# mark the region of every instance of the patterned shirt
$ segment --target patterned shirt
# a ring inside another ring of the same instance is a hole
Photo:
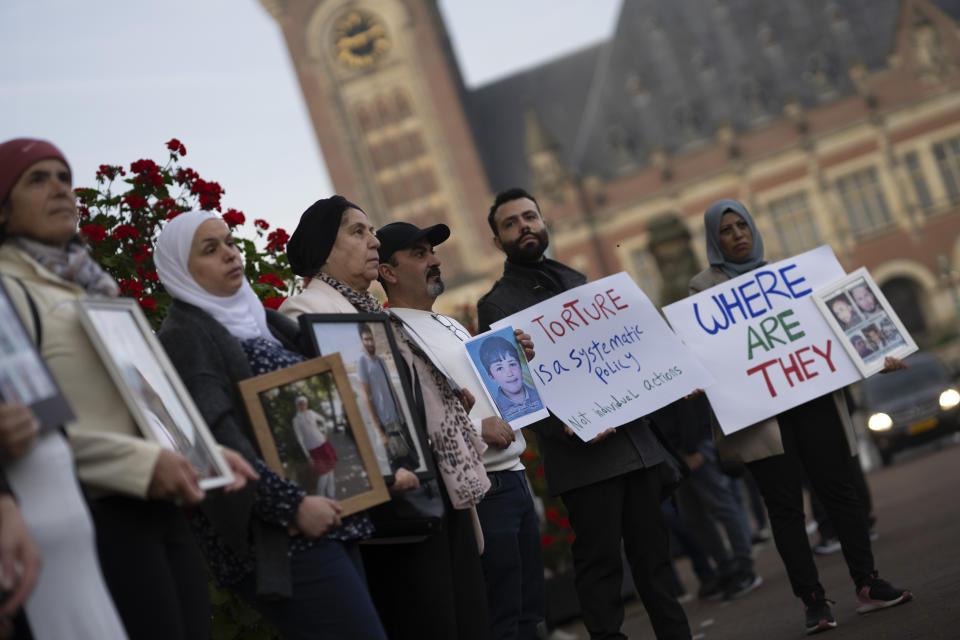
[[[286,528],[295,521],[296,512],[307,493],[293,482],[279,475],[258,458],[253,466],[260,477],[253,507],[255,516],[266,522]],[[213,526],[199,509],[191,521],[214,576],[221,585],[235,584],[255,570],[254,546],[249,539],[248,553],[242,556],[235,553],[217,533]],[[260,375],[303,362],[305,358],[271,341],[259,337],[241,341],[254,376]],[[368,538],[373,532],[373,526],[365,511],[342,519],[342,525],[325,533],[324,538],[345,541]],[[299,553],[311,548],[315,543],[314,539],[299,535],[291,535],[289,554]]]

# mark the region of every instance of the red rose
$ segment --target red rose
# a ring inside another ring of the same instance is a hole
[[[281,228],[278,228],[267,235],[268,243],[265,249],[273,251],[280,252],[284,251],[289,240],[289,236],[285,230]]]
[[[262,219],[254,219],[254,226],[267,231],[270,227],[269,223]]]
[[[177,153],[181,156],[186,155],[186,150],[184,146],[178,139],[174,138],[166,143],[167,148],[172,152]]]
[[[137,229],[131,225],[119,225],[113,230],[112,235],[114,239],[121,240],[125,238],[138,239],[140,235]]]
[[[190,188],[191,192],[199,196],[199,201],[202,209],[207,210],[220,209],[220,198],[225,192],[218,183],[205,181],[197,177],[193,182]]]
[[[130,170],[135,173],[147,173],[159,171],[159,168],[154,161],[147,159],[141,159],[131,164]]]
[[[283,280],[274,274],[266,273],[258,277],[258,283],[263,284],[268,284],[279,289],[286,289],[287,283]]]
[[[559,512],[555,507],[551,507],[545,510],[545,516],[548,521],[555,522],[560,518]]]
[[[93,224],[89,224],[81,227],[81,233],[93,242],[97,242],[101,241],[107,237],[107,232],[105,228],[99,225]]]
[[[198,174],[192,168],[182,168],[177,171],[175,178],[175,180],[181,184],[192,184],[194,180],[198,179]]]
[[[169,220],[168,221],[173,219],[179,215],[184,212],[178,209],[173,209],[166,214],[166,220]]]
[[[157,310],[157,301],[152,298],[146,297],[140,299],[138,301],[142,308],[150,310]]]
[[[243,213],[237,210],[230,208],[227,212],[223,214],[223,219],[227,224],[228,226],[233,227],[241,225],[245,223],[245,217]]]
[[[147,206],[147,200],[139,195],[133,194],[129,194],[123,197],[122,202],[127,205],[131,209],[135,209],[142,208]]]
[[[137,267],[137,272],[139,276],[143,279],[147,281],[158,281],[158,276],[156,271],[147,271],[144,267],[140,266],[141,267]]]
[[[87,218],[90,216],[90,212],[88,207],[81,205],[79,206],[78,207],[78,212],[80,217],[83,218]]]
[[[144,289],[142,283],[135,279],[129,279],[127,280],[119,280],[118,284],[121,294],[140,299],[139,298],[143,295]]]
[[[536,456],[533,452],[529,451],[524,451],[521,455],[522,458],[526,460],[532,460],[536,458]]]
[[[286,299],[286,297],[269,297],[262,301],[263,306],[270,309],[277,310],[280,306]]]
[[[553,545],[555,541],[554,537],[548,534],[544,534],[541,538],[541,544],[543,548],[547,548]]]
[[[556,522],[557,525],[562,528],[569,528],[570,524],[569,519],[565,517],[560,517]]]
[[[151,255],[151,250],[149,245],[137,245],[137,251],[132,257],[133,261],[138,263],[142,262]]]

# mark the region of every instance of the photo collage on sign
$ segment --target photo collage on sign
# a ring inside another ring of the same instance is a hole
[[[825,300],[826,306],[836,320],[850,344],[863,362],[869,364],[882,358],[887,354],[904,345],[904,340],[894,323],[876,297],[869,283],[864,278],[860,278],[832,295]]]

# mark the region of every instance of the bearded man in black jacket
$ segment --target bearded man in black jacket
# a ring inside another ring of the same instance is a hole
[[[537,439],[550,494],[561,496],[576,536],[572,546],[576,586],[585,626],[594,640],[627,638],[620,630],[625,613],[620,592],[622,581],[621,540],[627,556],[636,589],[647,611],[658,640],[691,638],[685,612],[673,596],[668,533],[659,505],[675,484],[676,475],[647,418],[642,418],[583,442],[554,414],[532,425]],[[507,255],[503,276],[478,303],[479,330],[488,331],[490,324],[586,282],[586,276],[556,261],[543,257],[549,243],[548,232],[535,197],[518,187],[498,194],[488,216],[496,246]]]

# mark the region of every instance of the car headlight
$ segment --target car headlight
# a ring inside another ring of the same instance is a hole
[[[939,401],[940,406],[944,409],[948,409],[957,406],[960,402],[960,392],[954,389],[947,389],[940,394]]]
[[[881,413],[876,413],[870,416],[867,423],[869,429],[873,431],[883,431],[891,428],[893,423],[892,420],[888,414],[880,412]]]

